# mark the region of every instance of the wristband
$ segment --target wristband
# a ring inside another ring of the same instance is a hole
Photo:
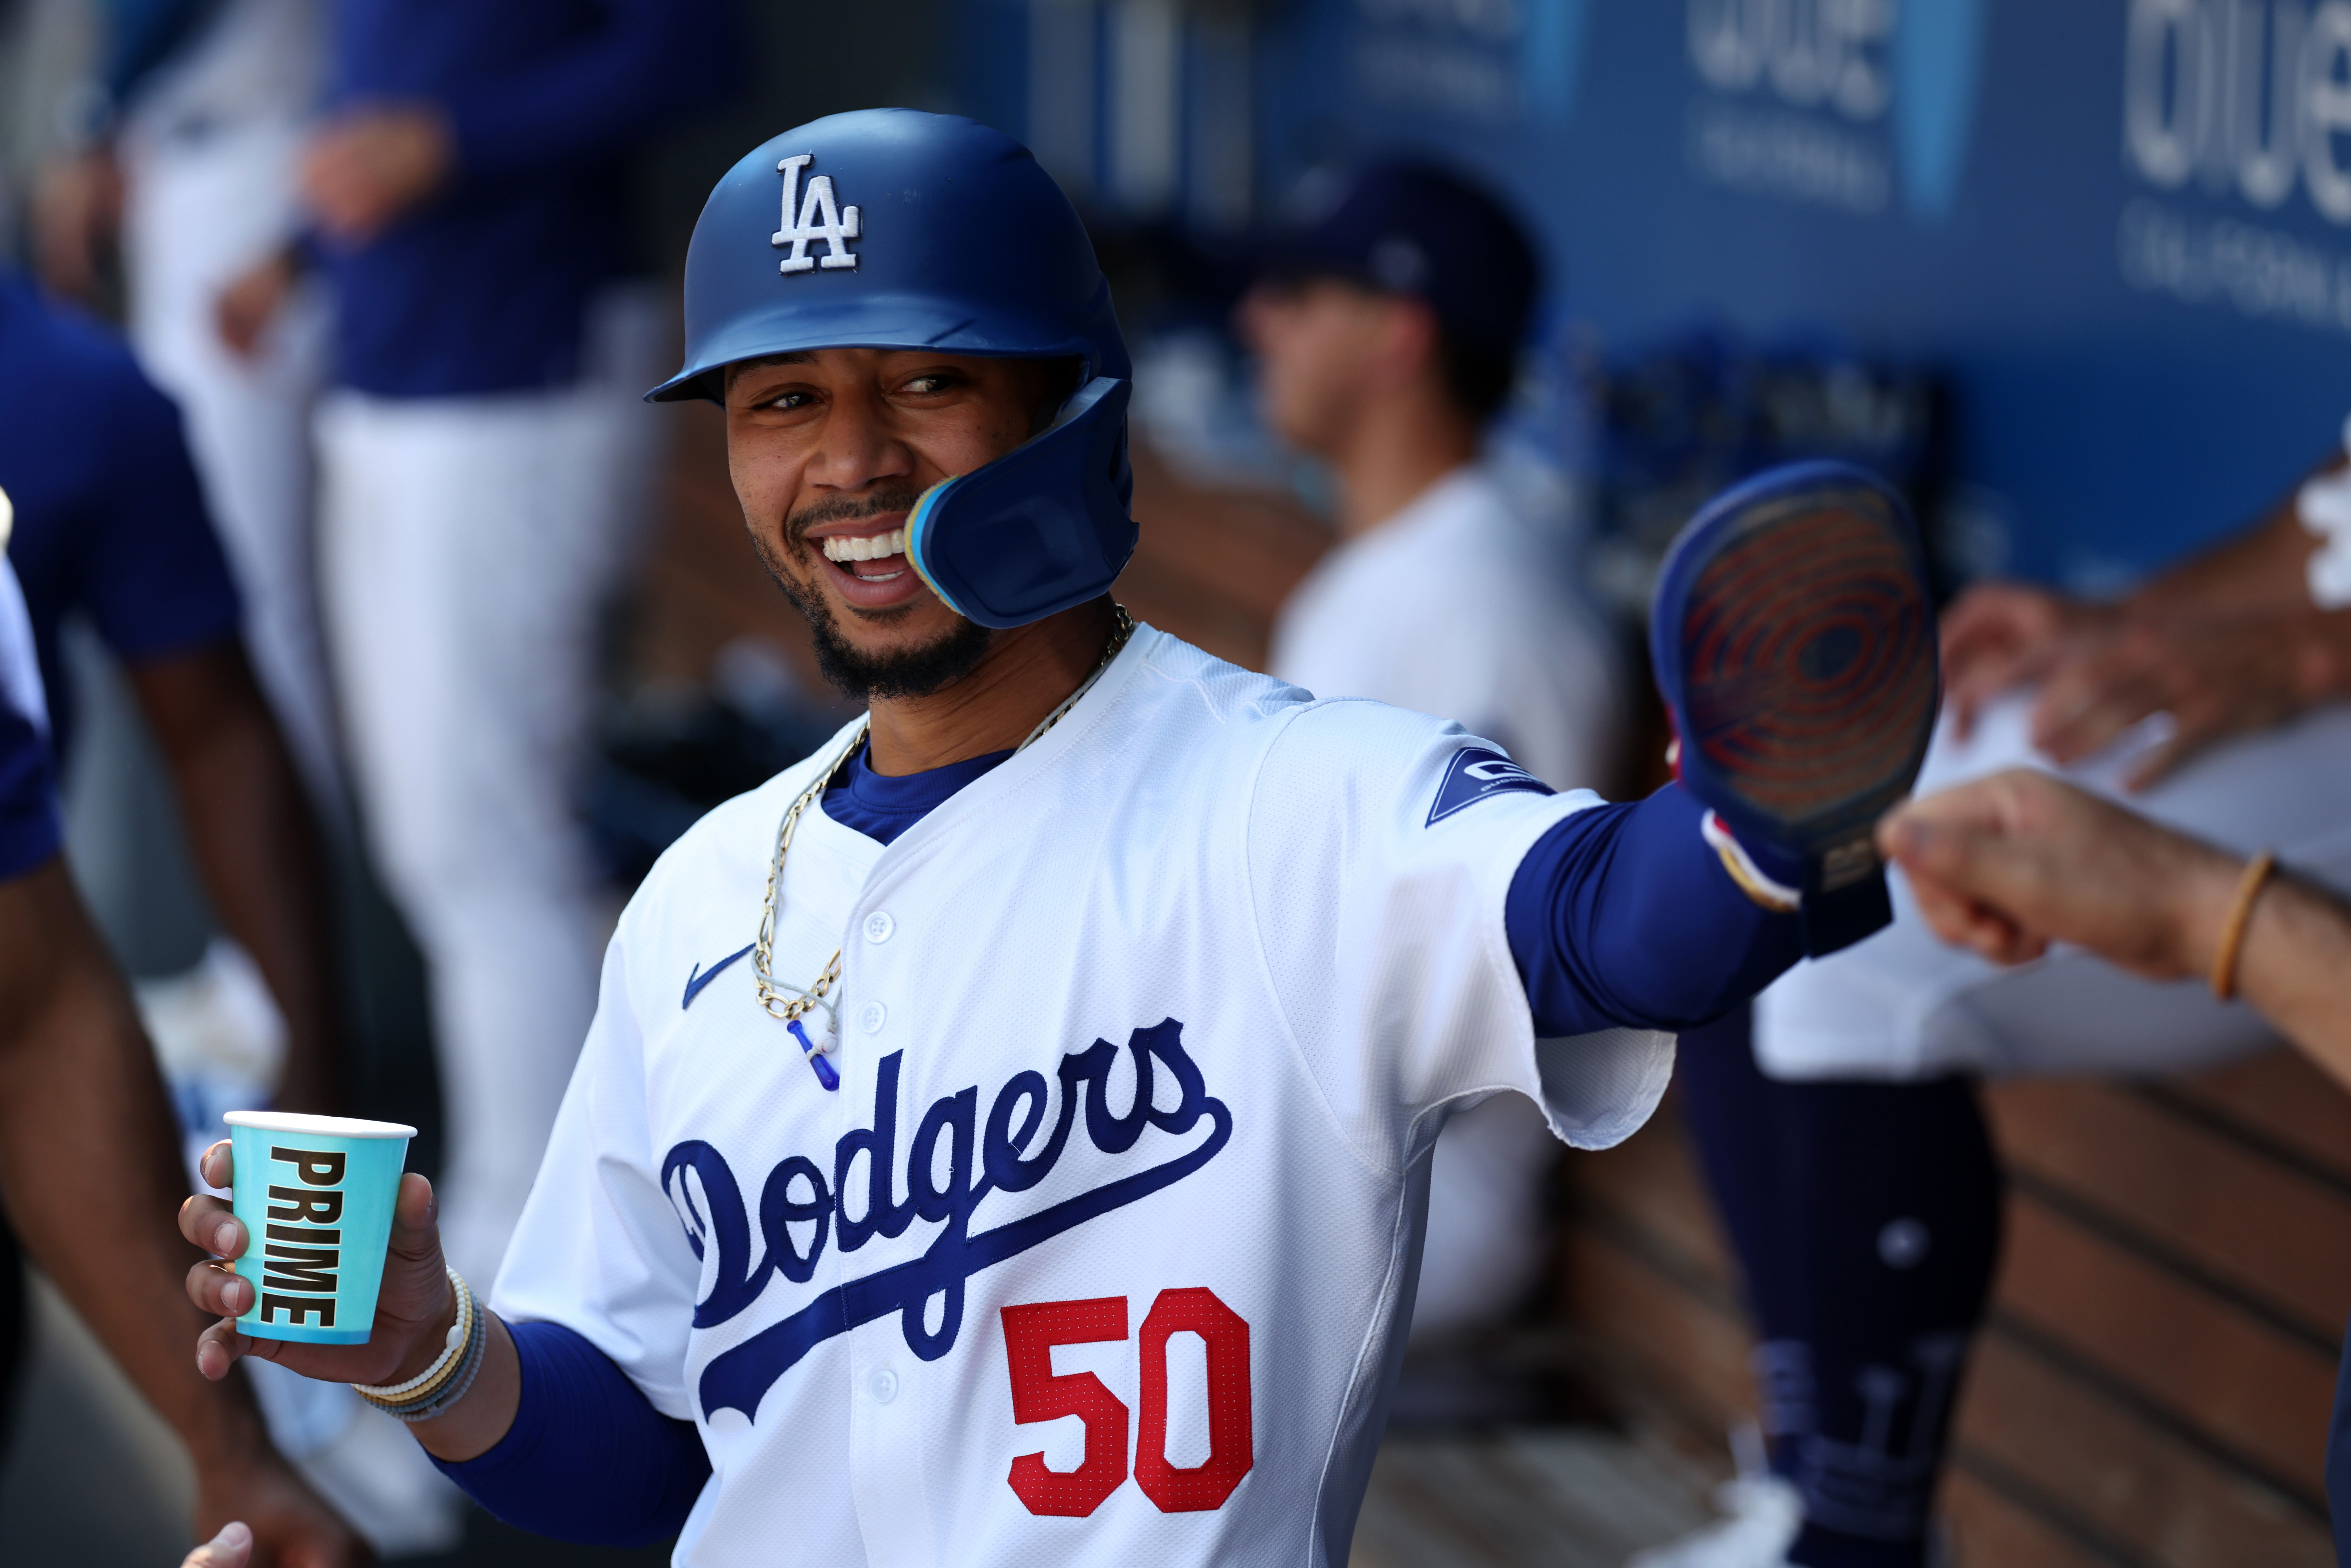
[[[1771,913],[1782,915],[1796,913],[1802,905],[1802,892],[1776,881],[1760,868],[1714,811],[1708,810],[1701,821],[1701,834],[1707,843],[1715,851],[1728,874],[1751,902]]]
[[[456,1371],[432,1397],[421,1403],[411,1403],[395,1406],[381,1405],[377,1407],[404,1424],[416,1424],[437,1419],[449,1412],[467,1396],[486,1356],[487,1311],[475,1312],[473,1320],[473,1333]]]
[[[393,1385],[350,1385],[370,1404],[390,1410],[423,1404],[434,1398],[450,1378],[459,1371],[476,1332],[480,1312],[469,1286],[453,1268],[445,1270],[456,1297],[457,1315],[445,1337],[444,1351],[423,1373]]]
[[[2235,995],[2239,959],[2256,898],[2276,868],[2275,853],[2264,849],[2249,862],[2240,879],[2216,948],[2210,980],[2212,994],[2221,1001],[2231,1000]]]

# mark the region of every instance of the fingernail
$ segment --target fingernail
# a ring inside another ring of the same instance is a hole
[[[234,1221],[224,1220],[215,1228],[214,1235],[214,1251],[225,1255],[235,1241],[235,1228]]]

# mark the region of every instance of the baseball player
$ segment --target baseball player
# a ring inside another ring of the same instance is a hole
[[[0,481],[18,502],[8,556],[24,589],[32,643],[49,691],[51,749],[65,766],[75,760],[78,727],[62,666],[61,627],[82,615],[120,664],[165,765],[204,886],[224,929],[253,956],[287,1030],[284,1060],[272,1097],[282,1109],[335,1110],[341,1091],[329,915],[320,846],[295,762],[246,654],[241,605],[173,405],[145,378],[119,338],[40,297],[28,281],[0,265]],[[261,1367],[256,1376],[276,1442],[381,1546],[444,1546],[455,1538],[458,1501],[388,1424],[370,1419],[352,1396]],[[0,1224],[0,1289],[18,1288],[15,1239]],[[205,1117],[204,1092],[179,1095],[183,1118]],[[134,864],[143,894],[148,867]]]
[[[1551,789],[1458,726],[1363,700],[1319,701],[1131,622],[1107,591],[1134,548],[1124,422],[1129,361],[1083,226],[1024,148],[968,120],[877,110],[819,120],[756,149],[721,180],[698,223],[687,268],[685,365],[653,395],[722,400],[733,475],[755,548],[810,623],[827,670],[871,708],[810,758],[708,816],[665,854],[621,919],[588,1042],[492,1301],[444,1265],[427,1184],[405,1177],[373,1338],[340,1349],[244,1338],[224,1321],[197,1345],[208,1375],[256,1353],[315,1376],[357,1379],[493,1511],[544,1532],[616,1542],[679,1537],[679,1563],[1343,1562],[1407,1323],[1432,1146],[1447,1113],[1506,1092],[1535,1099],[1568,1144],[1604,1147],[1639,1126],[1665,1088],[1677,1026],[1719,1013],[1798,956],[1855,940],[1886,918],[1869,825],[1915,769],[1935,700],[1933,643],[1914,529],[1874,481],[1828,465],[1776,476],[1721,499],[1686,534],[1661,591],[1656,661],[1685,736],[1681,783],[1629,805]],[[216,1199],[184,1207],[183,1231],[230,1260],[249,1239]],[[206,1309],[232,1315],[256,1301],[251,1278],[206,1263],[188,1281]]]
[[[263,1562],[332,1565],[360,1561],[360,1546],[270,1448],[249,1391],[240,1380],[209,1389],[192,1385],[175,1364],[189,1319],[159,1291],[183,1264],[187,1250],[151,1216],[184,1188],[172,1120],[131,1002],[80,904],[61,856],[43,695],[28,621],[14,571],[0,554],[0,1184],[26,1247],[196,1459],[199,1522],[207,1530],[234,1516],[246,1521],[264,1541]],[[0,549],[5,547],[13,508],[0,491]],[[0,1291],[0,1312],[21,1314],[22,1294]],[[0,1406],[13,1368],[0,1364]]]
[[[281,1103],[291,1108],[329,1108],[340,1091],[326,891],[315,829],[287,745],[259,687],[243,640],[242,604],[172,404],[149,382],[120,340],[95,322],[44,299],[30,281],[0,264],[0,480],[18,500],[10,555],[25,590],[35,647],[53,701],[55,751],[70,760],[78,727],[64,674],[63,625],[84,615],[123,668],[176,789],[196,860],[223,925],[256,958],[287,1028]]]
[[[1492,196],[1444,170],[1402,160],[1373,165],[1290,244],[1280,262],[1246,298],[1238,319],[1261,367],[1263,414],[1280,439],[1325,461],[1337,482],[1340,538],[1286,601],[1274,625],[1270,672],[1322,697],[1364,697],[1448,718],[1498,742],[1533,776],[1562,789],[1612,779],[1622,724],[1614,651],[1567,580],[1557,545],[1480,459],[1486,427],[1508,397],[1540,279],[1534,249],[1516,221]],[[1424,1270],[1412,1320],[1415,1339],[1493,1323],[1524,1301],[1546,1253],[1541,1190],[1557,1148],[1531,1103],[1506,1095],[1448,1121],[1433,1160]],[[1395,636],[1397,608],[1410,604],[1411,637]]]

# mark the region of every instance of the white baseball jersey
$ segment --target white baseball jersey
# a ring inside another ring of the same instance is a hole
[[[1274,625],[1270,673],[1323,697],[1364,697],[1457,721],[1474,733],[1499,741],[1514,761],[1557,789],[1604,785],[1618,760],[1623,723],[1614,657],[1606,636],[1567,581],[1543,568],[1551,551],[1482,463],[1448,473],[1378,527],[1337,544],[1297,588]],[[1547,1253],[1542,1185],[1556,1151],[1533,1108],[1521,1101],[1499,1100],[1449,1123],[1432,1164],[1425,1270],[1413,1312],[1416,1336],[1453,1333],[1496,1322],[1523,1303]]]
[[[838,1092],[828,1093],[786,1029],[759,1008],[748,961],[778,818],[845,742],[710,814],[666,853],[625,912],[608,954],[599,1012],[493,1301],[507,1315],[566,1323],[606,1352],[666,1415],[696,1420],[715,1467],[675,1552],[679,1564],[1343,1564],[1378,1437],[1416,1266],[1427,1155],[1447,1111],[1508,1090],[1536,1097],[1568,1143],[1605,1147],[1646,1120],[1670,1074],[1671,1037],[1624,1030],[1539,1043],[1505,937],[1504,898],[1517,863],[1543,831],[1596,799],[1551,793],[1456,726],[1366,702],[1320,702],[1144,627],[1061,724],[884,847],[812,810],[801,819],[783,881],[775,974],[808,985],[840,948]]]

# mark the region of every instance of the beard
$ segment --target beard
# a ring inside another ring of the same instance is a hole
[[[927,643],[876,653],[861,649],[843,635],[831,608],[821,592],[779,559],[762,532],[753,529],[754,546],[773,581],[810,626],[820,674],[850,701],[930,696],[970,674],[993,644],[990,630],[958,615],[954,627]],[[793,566],[812,573],[814,556],[806,531],[820,523],[910,511],[919,496],[906,487],[820,502],[787,518],[784,549]],[[907,618],[906,607],[873,612],[854,612],[872,624],[886,626]]]

